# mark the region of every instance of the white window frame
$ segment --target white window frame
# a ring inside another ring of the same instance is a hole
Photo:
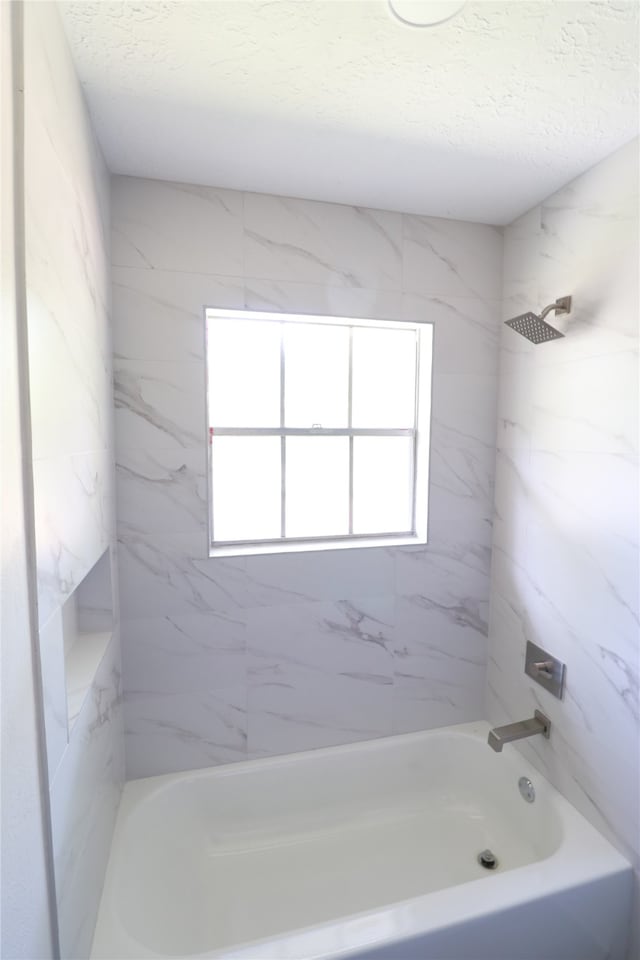
[[[281,312],[271,312],[205,307],[206,420],[208,459],[208,527],[209,553],[210,557],[256,555],[374,547],[382,546],[418,545],[427,543],[433,340],[433,324],[429,322],[409,322]],[[282,324],[295,323],[329,325],[350,328],[349,352],[348,417],[350,422],[352,405],[352,329],[356,327],[412,330],[416,335],[416,406],[413,429],[359,428],[288,428],[284,426],[284,401],[285,367],[284,338],[281,338],[280,367],[280,425],[276,427],[220,427],[209,422],[209,359],[208,336],[209,324],[217,318],[275,322]],[[353,515],[353,436],[413,437],[413,475],[412,530],[385,534],[355,534],[351,532],[342,535],[301,538],[288,538],[283,535],[286,501],[285,474],[285,439],[289,436],[349,436],[349,526],[352,531]],[[248,541],[214,541],[212,440],[212,436],[281,436],[281,537],[277,539]]]

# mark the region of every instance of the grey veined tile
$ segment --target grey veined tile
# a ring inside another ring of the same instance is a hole
[[[434,296],[478,297],[498,302],[502,296],[501,286],[503,241],[501,228],[487,225],[404,214],[404,270],[403,289],[407,292],[425,293]]]
[[[392,655],[394,613],[393,597],[374,597],[361,599],[290,604],[248,610],[246,614],[248,647],[252,669],[268,663],[286,663],[305,667],[329,675],[352,677],[380,684],[389,682],[393,674]]]
[[[194,535],[172,534],[149,536],[125,529],[120,531],[118,549],[121,611],[123,619],[129,619],[204,613],[224,613],[248,605],[244,559],[208,559],[206,534],[204,530],[200,549],[194,549]]]
[[[205,353],[205,307],[242,309],[244,305],[243,281],[239,278],[139,268],[114,268],[113,272],[113,292],[112,309],[114,333],[114,353],[118,359],[178,362],[203,362]]]
[[[114,371],[116,448],[137,447],[147,450],[191,448],[201,445],[206,449],[205,402],[205,375],[204,364],[195,362],[188,363],[130,360],[117,360]]]
[[[121,526],[151,535],[169,533],[193,533],[195,542],[200,544],[205,539],[208,522],[206,449],[203,444],[193,449],[167,449],[147,450],[137,447],[121,448],[118,453],[116,467],[116,480],[118,520]]]
[[[127,759],[127,775],[129,779],[204,767],[246,759],[247,743],[246,686],[239,686],[203,693],[174,694],[129,692],[125,701],[125,728]]]
[[[436,296],[425,294],[404,294],[402,319],[411,322],[428,322],[434,324],[433,357],[434,374],[465,374],[496,375],[498,370],[501,313],[499,302],[470,297]]]
[[[245,283],[245,304],[247,309],[289,312],[355,318],[390,320],[402,319],[402,296],[400,291],[374,288],[339,286],[322,282],[296,282],[249,277]]]
[[[402,223],[400,214],[343,205],[247,193],[245,197],[245,268],[247,277],[364,288],[400,290],[402,269]]]
[[[392,729],[393,682],[373,683],[368,679],[351,676],[321,673],[313,669],[285,663],[254,665],[250,675],[248,702],[248,749],[250,757],[266,756],[335,745],[389,735]]]
[[[393,597],[360,600],[296,604],[249,611],[247,621],[248,664],[249,756],[263,756],[338,744],[390,734],[393,676]]]
[[[246,683],[246,627],[242,610],[228,614],[202,613],[155,616],[122,621],[124,679],[127,690],[142,693],[204,693],[215,690],[240,686]]]
[[[153,270],[160,269],[191,273],[239,276],[242,272],[242,193],[212,187],[119,176],[112,181],[112,262],[114,266],[137,267]]]

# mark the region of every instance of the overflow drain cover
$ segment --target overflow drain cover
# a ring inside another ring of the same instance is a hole
[[[492,870],[497,868],[498,864],[498,860],[497,858],[490,849],[486,849],[479,853],[477,859],[481,866],[482,866],[486,869]]]
[[[519,791],[524,800],[530,803],[534,803],[536,794],[534,786],[530,779],[524,776],[521,776],[518,782]]]

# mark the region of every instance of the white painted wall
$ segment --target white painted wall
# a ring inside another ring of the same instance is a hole
[[[118,522],[129,778],[433,727],[478,718],[483,709],[494,447],[502,236],[498,228],[337,205],[116,176],[112,188]],[[433,321],[435,325],[430,537],[427,548],[367,549],[221,560],[208,558],[203,305]]]
[[[1,301],[0,352],[2,371],[0,376],[2,517],[0,531],[0,558],[2,562],[0,676],[2,684],[1,712],[2,801],[0,805],[2,833],[2,856],[0,860],[0,954],[8,959],[28,957],[38,960],[54,956],[55,951],[47,873],[47,840],[48,798],[38,730],[38,687],[34,669],[37,637],[34,580],[29,578],[29,537],[34,538],[29,513],[29,450],[24,447],[23,432],[29,422],[26,348],[19,331],[25,322],[20,303],[20,277],[15,273],[23,247],[21,218],[14,219],[14,195],[20,188],[23,145],[13,123],[23,108],[13,68],[21,61],[20,31],[12,32],[12,21],[20,20],[21,10],[18,4],[0,4],[0,230]]]
[[[88,957],[123,775],[123,755],[117,603],[115,631],[72,731],[67,726],[62,605],[114,540],[112,401],[109,256],[109,178],[93,133],[56,4],[36,1],[25,5],[25,132],[26,278],[39,636],[43,679],[52,829],[61,953],[65,958]]]
[[[567,293],[575,298],[566,339],[533,347],[507,327],[502,330],[488,674],[488,717],[493,724],[523,718],[539,707],[552,719],[551,740],[535,739],[519,747],[582,813],[609,837],[640,867],[640,704],[639,571],[638,378],[639,311],[638,306],[638,141],[625,147],[514,222],[505,232],[505,318],[542,306]],[[557,700],[523,674],[525,640],[537,642],[568,664],[565,700]]]

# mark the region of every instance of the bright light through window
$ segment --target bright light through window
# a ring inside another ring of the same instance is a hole
[[[365,546],[377,543],[426,543],[432,325],[206,309],[212,552],[225,554]]]

